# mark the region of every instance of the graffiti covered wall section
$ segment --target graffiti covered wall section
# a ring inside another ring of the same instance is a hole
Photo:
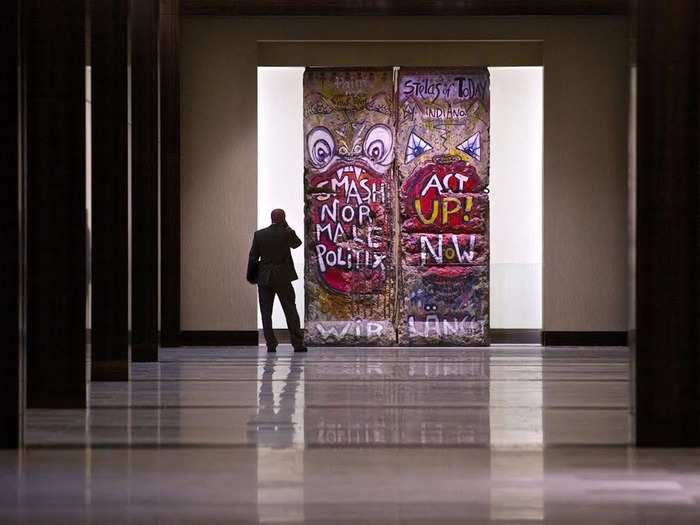
[[[393,69],[307,69],[304,74],[305,200],[306,265],[305,270],[306,316],[306,343],[312,345],[395,344],[394,310],[395,298],[393,169],[395,133],[395,115],[393,93]]]
[[[489,205],[488,194],[489,172],[489,118],[490,98],[489,75],[487,68],[460,68],[456,69],[403,69],[399,71],[397,91],[397,132],[396,161],[399,190],[400,224],[400,269],[398,331],[400,345],[488,345],[489,307]]]

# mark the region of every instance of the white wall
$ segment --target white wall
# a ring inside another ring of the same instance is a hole
[[[303,161],[303,67],[258,67],[258,132],[257,227],[262,228],[270,225],[270,212],[277,207],[286,210],[288,224],[294,229],[300,238],[304,241]],[[300,279],[294,282],[297,306],[303,326],[304,320],[304,245],[292,251],[295,268]],[[277,300],[273,312],[273,327],[278,328],[287,328],[280,304]],[[258,327],[262,328],[259,306],[258,307]]]
[[[491,80],[491,328],[542,328],[542,67],[490,67]],[[258,67],[258,228],[268,226],[270,210],[280,206],[286,210],[289,223],[303,239],[303,114],[302,67]],[[303,273],[303,247],[293,250],[294,263],[300,278],[295,284],[298,308],[302,319],[304,308]],[[280,328],[286,327],[281,309],[277,303],[273,315],[273,326]],[[259,310],[257,326],[261,326]]]
[[[538,329],[542,327],[542,154],[543,132],[543,96],[542,67],[503,67],[491,68],[491,113],[490,246],[491,250],[490,269],[491,316],[490,323],[491,328],[525,328]]]

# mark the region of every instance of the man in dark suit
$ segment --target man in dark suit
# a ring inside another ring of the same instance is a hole
[[[284,209],[274,209],[271,214],[272,224],[268,227],[255,232],[249,256],[247,272],[247,280],[252,284],[257,284],[264,333],[268,352],[275,352],[278,344],[272,326],[272,313],[275,295],[279,297],[285,316],[290,335],[292,345],[297,352],[306,352],[295,301],[295,293],[291,282],[298,279],[294,268],[290,248],[298,248],[303,243],[286,222]]]

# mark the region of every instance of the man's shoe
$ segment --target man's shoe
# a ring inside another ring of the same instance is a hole
[[[276,347],[267,347],[267,352],[270,353],[275,353],[276,351]]]
[[[301,347],[295,348],[294,347],[294,352],[307,352],[308,350],[308,348],[304,346]]]

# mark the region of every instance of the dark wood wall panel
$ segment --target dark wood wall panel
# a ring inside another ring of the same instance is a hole
[[[679,0],[672,2],[640,0],[638,4],[637,204],[636,341],[637,444],[643,446],[700,446],[700,357],[698,332],[700,325],[700,257],[698,123],[698,44],[699,8],[696,0]]]
[[[132,0],[130,17],[131,31],[131,60],[132,66],[131,101],[132,127],[131,143],[132,159],[132,194],[131,198],[132,220],[132,360],[146,362],[158,360],[158,164],[158,5],[158,0]]]
[[[91,88],[92,110],[92,259],[92,346],[92,380],[123,381],[128,379],[128,152],[128,109],[127,105],[128,83],[127,70],[128,48],[128,0],[91,0]]]
[[[159,43],[161,98],[160,102],[161,162],[161,345],[166,346],[178,346],[180,342],[180,167],[180,79],[179,56],[180,37],[179,22],[179,0],[161,0]]]
[[[85,368],[86,334],[85,329],[86,297],[85,97],[85,0],[65,0],[58,2],[27,0],[22,3],[24,27],[24,69],[26,88],[25,132],[26,136],[27,248],[27,408],[84,407],[86,401]]]
[[[4,340],[4,350],[0,356],[0,384],[4,385],[0,403],[0,448],[13,448],[19,446],[19,418],[20,294],[20,213],[19,200],[20,192],[18,139],[19,135],[19,85],[18,78],[19,56],[19,0],[8,0],[0,12],[0,95],[0,200],[0,285],[0,309],[3,313],[0,318]]]

